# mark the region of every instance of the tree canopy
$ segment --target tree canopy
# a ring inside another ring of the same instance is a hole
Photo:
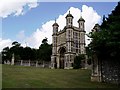
[[[91,33],[90,37],[92,38],[92,42],[89,45],[90,50],[91,48],[92,53],[96,53],[99,58],[114,59],[114,60],[118,58],[120,55],[120,2],[118,2],[118,4],[115,8],[111,13],[111,14],[108,15],[108,17],[103,16],[103,21],[100,27],[101,29],[97,32]]]
[[[31,47],[25,46],[27,47],[22,47],[20,43],[16,41],[15,40],[12,44],[12,47],[8,48],[10,47],[5,47],[2,51],[2,62],[3,64],[5,60],[10,60],[11,62],[12,54],[14,53],[15,58],[16,62],[18,60],[37,60],[50,61],[51,60],[50,57],[51,59],[52,49],[52,45],[49,45],[47,42],[47,38],[46,38],[42,40],[42,44],[40,45],[39,49],[29,48]]]

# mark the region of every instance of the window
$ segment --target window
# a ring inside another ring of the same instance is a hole
[[[82,22],[80,26],[82,29],[83,27]]]
[[[72,56],[70,54],[70,63],[72,60]]]
[[[81,24],[82,26],[82,23]]]
[[[78,53],[78,49],[76,49],[76,53]]]
[[[70,24],[70,20],[71,20],[69,17],[69,22]]]
[[[76,33],[76,38],[78,35],[78,33]]]
[[[78,43],[74,44],[76,45],[76,48],[78,48]]]

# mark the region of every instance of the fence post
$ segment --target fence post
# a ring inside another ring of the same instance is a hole
[[[23,64],[23,60],[21,60],[21,65],[20,63],[21,67]]]
[[[36,61],[36,67],[38,67],[38,61]]]
[[[29,67],[30,65],[30,59],[29,61]]]

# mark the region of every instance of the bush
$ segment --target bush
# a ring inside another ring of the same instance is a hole
[[[79,54],[81,55],[76,56],[74,60],[73,68],[76,69],[78,69],[82,67],[81,62],[81,61],[85,59],[85,55],[83,54]]]

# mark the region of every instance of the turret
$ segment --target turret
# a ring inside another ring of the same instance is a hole
[[[56,23],[56,19],[55,22],[52,26],[53,26],[53,34],[55,34],[59,31],[58,30],[59,25]]]
[[[79,28],[81,32],[80,33],[80,52],[81,54],[85,54],[86,53],[85,50],[85,29],[84,25],[85,21],[82,17],[82,15],[78,21],[79,27]]]
[[[72,14],[70,14],[70,10],[68,15],[67,13],[66,20],[66,26],[68,27],[72,27],[73,25],[73,20],[74,16],[73,18]]]
[[[78,24],[81,31],[84,31],[84,23],[85,21],[82,17],[82,15],[78,21]]]

